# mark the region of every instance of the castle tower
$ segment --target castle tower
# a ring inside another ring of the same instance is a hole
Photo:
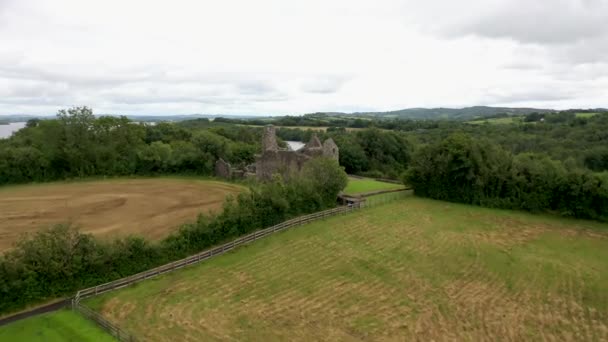
[[[334,139],[328,138],[323,144],[323,156],[331,158],[337,161],[339,161],[339,149],[338,147],[333,140]]]
[[[275,127],[272,125],[268,125],[264,127],[264,129],[262,141],[262,150],[265,151],[278,151],[278,145],[276,139],[276,134]]]
[[[315,149],[323,147],[316,133],[313,133],[310,140],[304,147],[306,149]]]

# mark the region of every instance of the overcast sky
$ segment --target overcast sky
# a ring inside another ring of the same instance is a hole
[[[61,108],[87,104],[97,113],[158,114],[216,113],[229,114],[295,114],[319,111],[345,111],[392,110],[413,107],[460,107],[474,105],[528,106],[555,108],[587,107],[608,107],[608,0],[485,0],[463,1],[425,0],[300,0],[191,0],[112,0],[94,1],[72,0],[0,0],[0,114],[52,114]]]

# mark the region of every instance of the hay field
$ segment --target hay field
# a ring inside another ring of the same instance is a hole
[[[399,201],[285,231],[209,261],[93,299],[88,302],[109,318],[146,340],[163,341],[237,340],[250,341],[411,341],[478,341],[559,341],[563,340],[608,341],[608,225],[512,211],[487,209],[410,197]]]
[[[8,249],[19,237],[21,233],[35,231],[59,223],[71,222],[79,226],[83,231],[103,237],[113,237],[130,234],[140,234],[151,239],[158,239],[164,237],[182,223],[194,220],[200,212],[211,210],[220,210],[225,196],[243,190],[240,186],[227,183],[204,180],[169,178],[155,178],[151,179],[125,179],[73,182],[63,182],[31,185],[0,187],[0,251]]]

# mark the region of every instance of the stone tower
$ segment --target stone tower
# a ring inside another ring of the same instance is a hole
[[[262,141],[262,150],[265,151],[278,151],[278,145],[276,140],[276,136],[275,127],[272,125],[268,125],[264,127],[264,129]]]
[[[333,140],[334,139],[328,138],[330,139],[325,140],[323,144],[323,156],[331,158],[337,161],[339,161],[339,149],[338,147]]]

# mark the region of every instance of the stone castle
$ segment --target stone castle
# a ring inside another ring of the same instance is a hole
[[[339,158],[339,150],[337,146],[331,138],[328,139],[322,144],[316,135],[313,135],[310,141],[303,147],[296,151],[279,148],[276,139],[275,126],[268,125],[264,129],[262,144],[262,154],[256,157],[255,169],[257,178],[261,180],[269,180],[273,174],[278,173],[286,177],[292,172],[301,170],[304,164],[312,158],[322,156],[331,158],[337,161]]]
[[[313,158],[321,156],[331,158],[337,161],[339,160],[339,148],[331,138],[327,139],[322,143],[316,135],[312,136],[310,141],[303,147],[296,151],[279,148],[277,144],[275,126],[269,125],[264,127],[262,142],[262,153],[256,156],[256,160],[255,164],[247,166],[245,170],[233,170],[229,164],[220,159],[216,164],[216,176],[226,178],[237,178],[254,175],[259,180],[269,180],[273,174],[277,173],[288,178],[291,173],[301,170],[304,164]]]

